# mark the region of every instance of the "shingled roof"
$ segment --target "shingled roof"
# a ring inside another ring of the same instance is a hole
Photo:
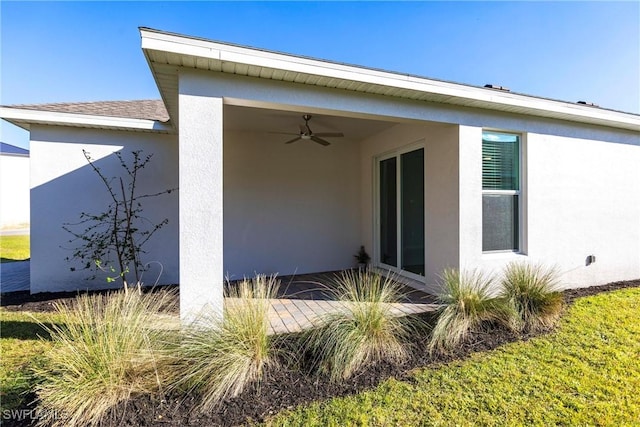
[[[110,101],[88,102],[36,104],[18,105],[6,106],[9,108],[77,114],[124,118],[152,120],[162,122],[166,122],[170,119],[164,104],[161,100],[133,100],[131,101]]]

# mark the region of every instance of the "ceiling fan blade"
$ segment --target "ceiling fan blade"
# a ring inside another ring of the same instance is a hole
[[[340,132],[324,132],[322,133],[316,133],[313,135],[320,137],[344,137],[344,134]]]
[[[289,135],[299,135],[299,133],[287,132],[281,132],[269,131],[268,134],[272,134]]]
[[[315,142],[324,146],[327,146],[331,144],[329,142],[317,137],[317,136],[313,135],[315,136],[311,136],[311,140],[312,140]]]
[[[297,137],[285,142],[285,144],[290,144],[299,140],[302,139],[300,136],[297,136]]]

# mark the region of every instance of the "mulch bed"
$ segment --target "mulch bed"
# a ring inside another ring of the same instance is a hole
[[[104,419],[104,426],[228,426],[259,422],[284,409],[291,409],[301,404],[326,400],[333,397],[355,394],[374,387],[389,378],[412,382],[411,371],[416,368],[434,366],[468,357],[472,353],[491,350],[506,343],[533,338],[536,334],[516,334],[498,327],[488,331],[473,334],[471,338],[453,352],[446,354],[428,355],[424,337],[417,337],[413,344],[416,350],[411,353],[410,359],[401,364],[386,363],[370,366],[350,379],[337,384],[328,382],[325,378],[305,374],[296,370],[280,369],[270,370],[259,388],[251,387],[238,397],[224,402],[214,413],[202,414],[195,410],[197,401],[193,398],[167,396],[163,398],[145,396],[132,399],[114,410],[112,418]],[[10,311],[53,311],[53,302],[75,297],[76,293],[57,293],[30,295],[26,291],[2,295],[1,305]],[[640,280],[617,282],[600,286],[567,290],[563,292],[566,303],[570,304],[577,298],[625,288],[640,287]],[[9,420],[5,426],[21,426],[30,425]]]

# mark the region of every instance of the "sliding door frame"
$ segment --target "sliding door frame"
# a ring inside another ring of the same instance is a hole
[[[424,154],[423,179],[425,181],[426,173],[426,149],[424,140],[415,142],[381,154],[373,158],[373,199],[374,203],[373,210],[374,221],[373,240],[374,238],[373,251],[373,265],[393,272],[402,276],[425,283],[427,282],[425,276],[410,272],[402,269],[403,260],[402,247],[402,182],[401,178],[402,170],[402,156],[403,154],[422,149]],[[381,208],[380,203],[380,162],[396,157],[396,262],[397,266],[388,265],[380,261],[381,250],[380,245]],[[423,244],[425,248],[423,262],[426,270],[426,222],[427,216],[426,209],[426,181],[424,187],[425,194],[423,194],[424,236],[424,240]]]

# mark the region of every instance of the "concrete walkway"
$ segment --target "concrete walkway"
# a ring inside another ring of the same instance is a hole
[[[30,290],[30,261],[18,261],[20,262],[0,263],[0,293]]]

